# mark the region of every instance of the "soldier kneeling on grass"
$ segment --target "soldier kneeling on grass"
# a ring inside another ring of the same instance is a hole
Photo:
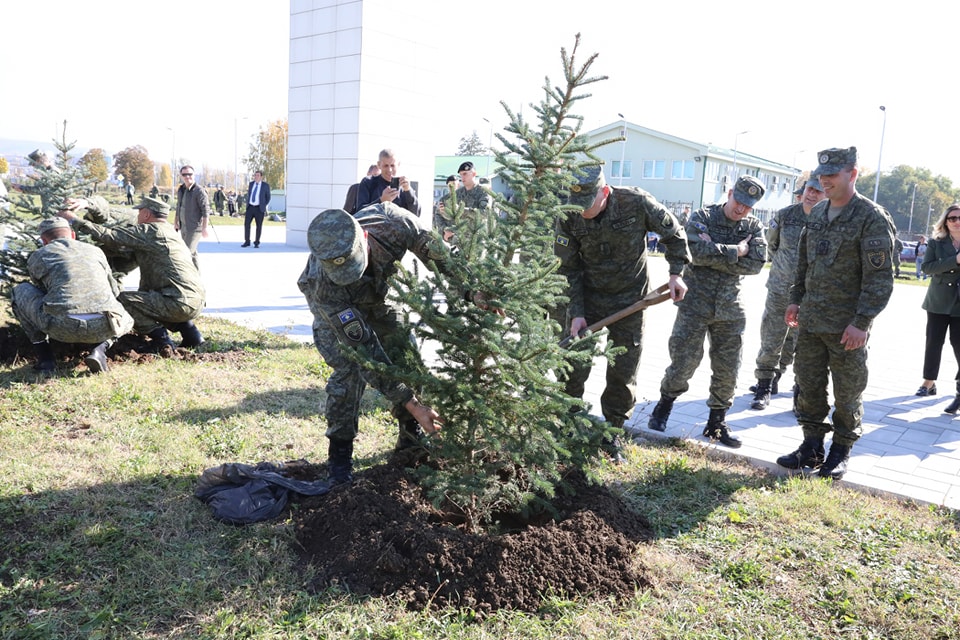
[[[12,293],[12,310],[34,347],[38,357],[37,370],[48,372],[55,370],[54,356],[48,338],[61,342],[96,345],[85,359],[87,367],[95,374],[108,369],[106,351],[115,339],[127,333],[133,328],[134,320],[117,299],[121,289],[113,276],[105,255],[98,247],[77,240],[67,221],[58,217],[43,220],[37,228],[43,245],[28,257],[28,272],[33,281],[14,286]]]

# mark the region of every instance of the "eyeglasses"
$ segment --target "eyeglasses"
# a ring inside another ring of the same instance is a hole
[[[948,216],[947,218],[946,216],[946,221],[951,222],[955,222],[960,221],[960,216]]]
[[[195,174],[191,173],[181,173],[180,175],[183,177],[191,177]]]

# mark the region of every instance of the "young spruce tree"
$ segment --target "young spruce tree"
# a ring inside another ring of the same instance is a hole
[[[512,196],[508,199],[496,195],[497,213],[483,219],[454,200],[450,205],[460,241],[459,251],[443,250],[446,269],[419,280],[412,272],[402,271],[394,281],[392,295],[419,317],[417,337],[437,349],[430,357],[430,371],[393,370],[392,374],[418,389],[444,420],[443,430],[432,442],[431,463],[419,466],[420,479],[435,504],[460,511],[468,528],[491,524],[499,513],[529,514],[546,509],[568,470],[586,467],[600,456],[600,445],[612,434],[609,424],[589,418],[580,401],[566,395],[556,377],[574,358],[592,358],[593,349],[569,351],[557,347],[563,329],[549,317],[565,302],[566,280],[556,272],[559,265],[553,251],[555,219],[564,212],[560,197],[575,181],[579,168],[600,164],[592,152],[599,144],[589,145],[580,134],[582,118],[571,113],[575,103],[588,97],[583,88],[606,78],[588,75],[597,53],[577,66],[578,33],[573,51],[561,50],[565,85],[553,86],[547,77],[542,102],[531,105],[537,117],[532,124],[501,102],[509,118],[506,134],[496,136],[507,150],[495,154]]]
[[[67,142],[65,120],[61,140],[53,140],[57,153],[54,159],[50,159],[43,153],[34,152],[30,158],[34,172],[31,178],[31,183],[22,187],[22,191],[12,201],[14,205],[9,211],[0,210],[0,227],[3,231],[4,250],[0,252],[0,293],[7,294],[11,286],[27,278],[27,259],[32,251],[42,246],[36,227],[42,219],[54,216],[61,209],[67,198],[83,192],[89,185],[81,169],[71,163],[70,153],[75,146],[75,142]]]

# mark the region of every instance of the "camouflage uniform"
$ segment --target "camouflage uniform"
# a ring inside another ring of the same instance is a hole
[[[389,278],[397,272],[397,265],[409,249],[424,263],[433,259],[429,249],[433,237],[429,231],[422,228],[416,216],[392,203],[371,205],[356,212],[353,217],[368,234],[369,254],[367,266],[359,280],[346,285],[338,285],[324,272],[322,261],[312,252],[298,280],[298,286],[303,293],[314,316],[313,334],[316,347],[333,372],[327,382],[325,413],[328,427],[325,435],[333,441],[351,441],[357,434],[361,397],[366,383],[378,390],[394,405],[393,413],[402,424],[413,419],[404,406],[414,395],[414,391],[405,384],[363,366],[343,353],[344,348],[363,350],[376,361],[411,368],[421,367],[422,363],[411,332],[403,323],[402,312],[386,301]]]
[[[756,363],[756,379],[761,380],[772,380],[778,372],[783,374],[793,361],[797,338],[797,330],[785,325],[784,318],[789,301],[789,292],[795,277],[798,247],[801,233],[808,219],[800,202],[775,212],[767,231],[768,252],[772,253],[772,262],[766,286],[768,290],[761,325],[761,344]]]
[[[91,196],[87,198],[89,204],[84,214],[85,220],[109,227],[120,225],[137,225],[137,212],[130,209],[112,208],[102,196]],[[121,248],[106,248],[100,247],[106,257],[114,276],[119,282],[126,275],[138,267],[135,256],[129,249]],[[78,228],[78,238],[84,234]]]
[[[692,213],[686,227],[692,262],[685,270],[684,279],[689,289],[683,300],[677,303],[678,311],[668,345],[671,361],[661,382],[661,395],[674,398],[689,390],[689,381],[702,360],[705,335],[709,335],[712,377],[707,405],[712,409],[725,410],[731,406],[742,354],[742,336],[746,324],[744,308],[740,296],[740,283],[743,276],[760,273],[766,261],[766,243],[761,222],[751,214],[736,223],[725,216],[723,204],[716,204]],[[747,255],[737,256],[737,244],[752,235]],[[712,240],[708,243],[698,236],[706,232]]]
[[[834,220],[828,221],[829,200],[818,203],[811,212],[799,246],[796,279],[790,298],[791,304],[800,304],[798,344],[794,369],[800,389],[797,405],[798,417],[805,437],[821,438],[833,429],[833,443],[849,447],[860,437],[863,410],[862,399],[868,376],[866,347],[848,350],[839,342],[848,324],[868,332],[874,319],[886,306],[893,290],[892,261],[895,227],[888,213],[882,207],[855,192],[853,197]],[[832,374],[835,405],[832,424],[826,421],[830,406],[827,395],[828,371]]]
[[[190,252],[193,263],[199,270],[199,264],[197,254],[197,248],[202,237],[202,231],[204,219],[209,219],[210,214],[209,201],[206,191],[195,183],[190,189],[186,189],[184,185],[180,186],[177,192],[176,220],[181,235]]]
[[[109,268],[106,257],[100,249],[87,243],[67,238],[59,238],[34,251],[28,259],[28,272],[35,283],[22,283],[14,287],[12,293],[12,310],[32,343],[42,342],[48,337],[66,343],[96,344],[128,333],[133,325],[133,320],[117,299],[120,289]]]
[[[463,236],[465,232],[469,232],[469,228],[463,228],[483,221],[492,222],[491,195],[482,187],[477,185],[472,189],[468,190],[465,186],[461,186],[455,190],[456,203],[464,208],[463,219],[456,223],[452,219],[453,214],[450,195],[446,195],[440,200],[444,205],[443,209],[436,207],[434,215],[434,228],[442,236],[444,231],[450,230],[456,233],[451,242],[458,243],[457,236]],[[478,215],[483,217],[478,219]]]
[[[671,274],[679,275],[690,260],[685,233],[673,214],[646,192],[634,187],[613,187],[605,208],[596,218],[588,219],[573,211],[557,221],[555,253],[561,260],[560,273],[567,277],[569,301],[566,322],[568,328],[572,318],[583,317],[589,325],[629,306],[647,294],[648,285],[646,234],[650,229],[660,234]],[[642,310],[609,326],[609,337],[613,345],[626,348],[606,369],[606,385],[601,398],[601,407],[605,420],[620,428],[634,409],[637,370],[641,354],[644,317]],[[581,363],[570,372],[566,384],[566,393],[573,397],[582,397],[592,363]]]
[[[120,301],[134,320],[134,331],[145,335],[165,324],[183,323],[199,316],[205,304],[205,291],[198,271],[191,258],[189,250],[178,233],[167,222],[153,222],[145,224],[125,224],[110,228],[78,218],[75,222],[76,229],[89,234],[95,242],[107,250],[132,251],[140,267],[140,283],[137,291],[122,291],[119,296]]]

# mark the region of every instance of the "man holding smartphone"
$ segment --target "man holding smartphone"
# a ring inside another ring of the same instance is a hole
[[[406,177],[396,175],[399,163],[391,149],[384,149],[380,152],[377,165],[380,170],[380,175],[366,178],[362,180],[358,189],[356,212],[370,205],[391,202],[418,216],[420,215],[420,207],[415,193]]]

